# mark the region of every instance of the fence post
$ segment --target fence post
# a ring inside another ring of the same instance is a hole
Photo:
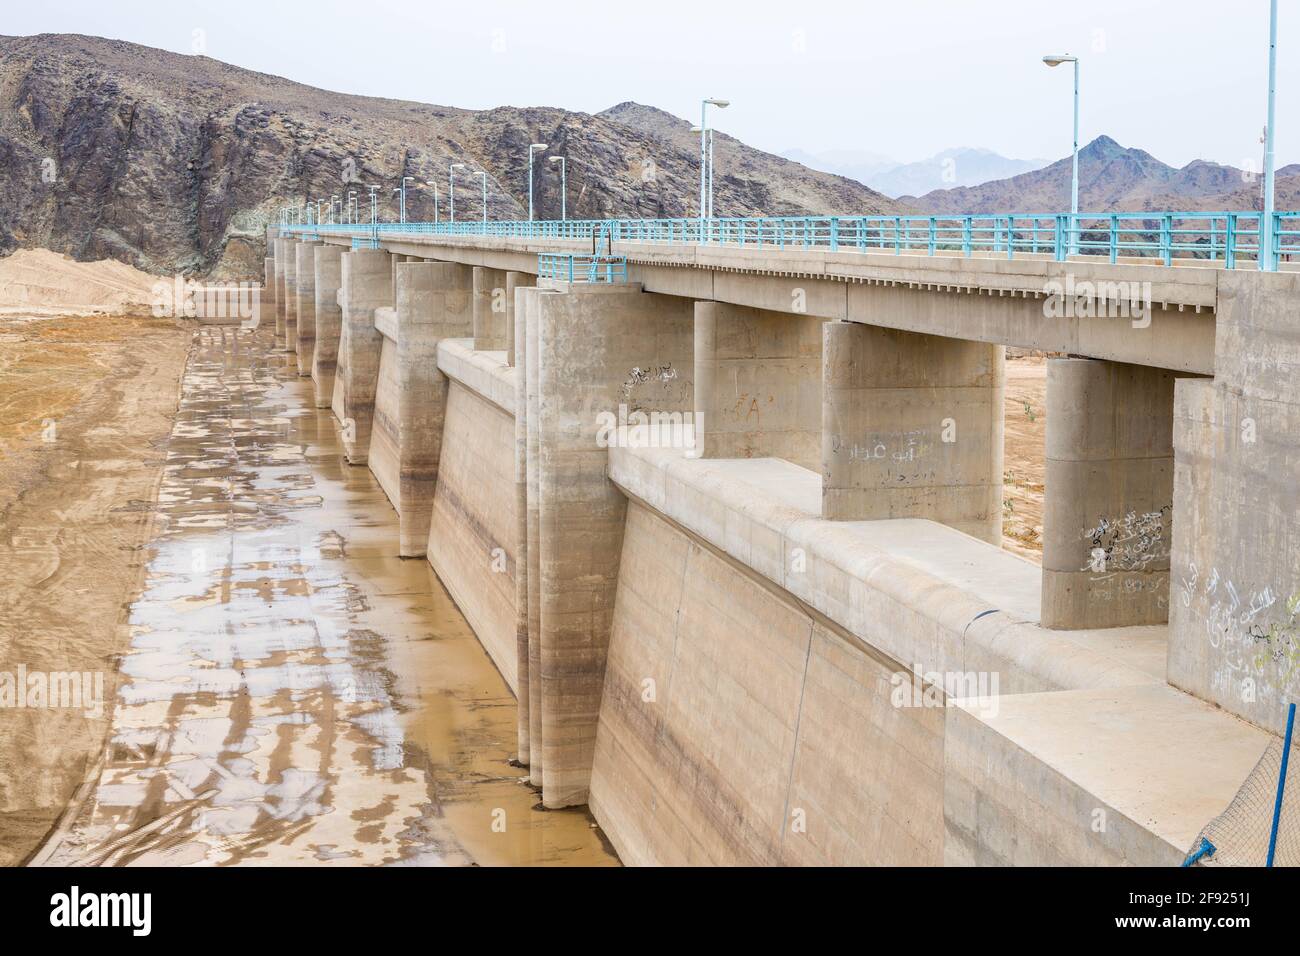
[[[1287,773],[1295,715],[1295,703],[1290,703],[1280,767],[1266,866],[1273,866]]]

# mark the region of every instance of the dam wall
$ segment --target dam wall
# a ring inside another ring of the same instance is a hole
[[[1291,360],[1280,324],[1296,277],[1225,277],[1219,375],[1202,380],[1100,359],[1058,359],[1049,378],[1049,572],[1000,548],[995,496],[1000,491],[1002,352],[1000,345],[645,291],[636,284],[572,285],[458,263],[418,262],[365,248],[341,253],[339,366],[332,395],[351,463],[369,466],[402,520],[398,554],[426,555],[518,699],[518,754],[547,809],[586,803],[625,862],[640,864],[1169,864],[1231,799],[1277,725],[1278,701],[1291,690],[1286,659],[1247,660],[1206,631],[1205,568],[1266,569],[1253,593],[1279,647],[1288,635],[1295,517],[1284,476],[1293,463],[1292,388],[1276,371]],[[1084,534],[1095,510],[1165,515],[1113,602]],[[886,436],[915,439],[911,457],[875,461],[843,450],[872,447]]]

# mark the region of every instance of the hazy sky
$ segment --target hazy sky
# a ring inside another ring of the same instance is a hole
[[[1177,166],[1199,157],[1239,165],[1262,154],[1259,139],[1266,115],[1268,8],[1267,0],[909,0],[820,2],[816,0],[633,0],[629,2],[409,2],[405,0],[244,0],[145,2],[97,0],[10,1],[0,22],[2,33],[75,32],[112,37],[189,54],[200,39],[210,57],[329,89],[470,108],[546,105],[590,112],[630,99],[695,119],[702,96],[730,98],[733,106],[715,115],[717,127],[765,150],[865,149],[909,162],[953,146],[983,146],[1016,158],[1064,156],[1069,152],[1071,78],[1068,65],[1050,70],[1039,61],[1045,53],[1068,52],[1082,57],[1081,141],[1104,133]],[[1279,164],[1300,160],[1300,0],[1281,0],[1277,107]]]

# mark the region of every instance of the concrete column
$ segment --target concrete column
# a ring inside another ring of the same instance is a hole
[[[1051,628],[1097,628],[1156,623],[1167,621],[1173,485],[1173,426],[1174,374],[1164,370],[1081,358],[1049,359],[1047,373],[1043,572],[1041,623]]]
[[[695,401],[694,418],[697,454],[706,458],[780,457],[816,471],[821,467],[822,319],[710,302],[697,302],[694,307],[695,347]]]
[[[329,407],[333,396],[342,316],[339,300],[343,247],[323,244],[314,248],[315,336],[311,368],[316,408]]]
[[[545,757],[543,745],[543,723],[541,615],[541,507],[539,477],[540,466],[538,368],[538,315],[541,295],[552,295],[557,293],[524,291],[517,295],[516,320],[524,323],[518,342],[524,345],[523,377],[526,426],[526,532],[525,551],[527,558],[526,578],[527,598],[529,726],[529,783],[536,788],[542,788]]]
[[[298,305],[299,306],[297,277],[298,249],[303,243],[291,239],[287,244],[285,268],[286,302],[283,350],[296,354]]]
[[[586,802],[620,556],[626,501],[607,477],[608,450],[600,443],[603,422],[617,415],[620,404],[647,412],[687,413],[693,404],[693,304],[686,300],[642,293],[638,285],[590,285],[563,292],[524,291],[532,297],[528,322],[537,321],[537,409],[543,804],[551,808]]]
[[[275,276],[276,289],[275,296],[276,303],[274,344],[277,349],[283,349],[285,341],[285,321],[287,310],[286,264],[291,240],[284,237],[279,237],[274,240]]]
[[[1003,347],[838,321],[823,325],[823,517],[834,520],[922,517],[940,522],[994,544],[1001,543],[1004,359]]]
[[[297,244],[295,252],[296,303],[295,310],[297,319],[295,348],[299,376],[311,376],[316,333],[315,308],[315,250],[322,245],[317,242],[303,242]]]
[[[1215,378],[1179,378],[1175,391],[1175,469],[1168,672],[1169,682],[1277,734],[1285,728],[1288,703],[1300,700],[1300,485],[1300,338],[1296,333],[1296,305],[1300,300],[1300,273],[1241,270],[1220,272],[1217,279]]]
[[[509,270],[506,274],[506,316],[505,321],[506,337],[507,365],[516,366],[516,352],[523,350],[517,349],[516,338],[516,321],[515,317],[516,301],[515,290],[522,287],[536,286],[536,278],[530,274]]]
[[[448,382],[438,367],[438,342],[443,338],[467,338],[471,329],[469,269],[452,263],[406,261],[397,266],[396,311],[397,315],[396,372],[398,379],[398,416],[395,453],[398,488],[394,505],[399,513],[399,554],[404,557],[423,556],[427,551],[447,397]],[[379,430],[373,432],[372,443],[378,440]]]
[[[473,324],[474,346],[476,350],[503,350],[507,348],[506,333],[506,273],[502,270],[476,266],[473,269]]]
[[[359,249],[343,253],[341,276],[341,331],[332,407],[342,426],[342,438],[346,456],[350,464],[361,465],[367,461],[382,339],[374,324],[374,309],[393,306],[392,270],[390,254],[380,249]]]
[[[526,355],[526,336],[521,333],[518,345],[514,341],[515,332],[524,333],[526,318],[516,325],[515,316],[527,308],[527,299],[523,299],[516,307],[515,292],[518,273],[510,271],[507,275],[508,303],[507,319],[508,339],[508,356],[512,365],[519,359],[519,364],[515,365],[515,488],[516,550],[515,568],[517,703],[517,753],[520,764],[531,768],[531,697],[529,626],[529,592],[528,588],[530,553],[528,548],[529,506],[528,483],[528,411]]]
[[[264,315],[270,319],[270,326],[274,327],[274,316],[276,312],[276,294],[277,288],[275,278],[274,239],[268,239],[268,251],[273,254],[264,258],[264,281],[260,292],[259,327],[260,325],[260,316]]]

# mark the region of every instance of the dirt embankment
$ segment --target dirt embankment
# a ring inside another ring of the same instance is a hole
[[[39,844],[100,755],[117,683],[117,655],[125,644],[125,610],[139,583],[155,493],[164,462],[161,444],[169,433],[191,334],[181,323],[148,316],[149,291],[156,278],[117,263],[81,264],[38,250],[0,260],[0,583],[0,865],[21,862]]]

